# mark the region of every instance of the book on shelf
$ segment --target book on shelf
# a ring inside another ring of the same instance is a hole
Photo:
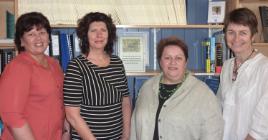
[[[51,42],[49,48],[49,56],[51,56],[59,60],[60,63],[62,67],[63,71],[65,71],[68,65],[69,61],[75,57],[76,57],[81,54],[81,52],[79,46],[79,40],[76,34],[76,33],[65,32],[68,30],[64,30],[64,29],[59,31],[57,30],[53,30],[51,34]]]
[[[127,76],[127,81],[130,97],[131,99],[132,109],[134,109],[135,97],[134,92],[135,94],[134,87],[134,81],[135,77],[131,76]]]
[[[210,72],[215,73],[216,61],[216,41],[215,37],[210,37]]]
[[[223,63],[223,47],[222,43],[218,42],[220,43],[216,43],[216,55],[215,70],[216,73],[221,73],[221,71]]]
[[[52,56],[60,61],[61,61],[60,56],[60,45],[59,34],[61,33],[57,32],[52,32],[51,37],[51,43],[49,48],[49,52],[50,56]]]
[[[3,123],[0,117],[0,137],[1,137],[3,129],[4,128]]]
[[[218,89],[219,85],[220,82],[219,77],[215,76],[207,76],[204,80],[204,81],[208,86],[214,93],[215,94],[216,94]]]
[[[60,33],[60,38],[59,36],[60,44],[60,51],[61,61],[60,61],[63,71],[65,72],[67,68],[68,64],[69,60],[70,62],[70,57],[71,53],[70,55],[69,45],[70,45],[68,41],[68,37],[67,34],[63,33]]]
[[[73,38],[73,47],[74,45],[73,50],[74,56],[72,57],[76,57],[82,54],[81,53],[81,52],[79,44],[79,39],[76,33],[74,33],[72,34]]]
[[[268,6],[259,6],[260,17],[261,19],[262,31],[264,42],[266,42],[267,44],[268,40]]]
[[[210,73],[219,73],[221,72],[221,68],[223,64],[224,61],[230,58],[229,56],[230,54],[230,49],[225,45],[224,34],[222,30],[216,30],[212,32],[212,36],[203,40],[202,42],[202,46],[206,49],[205,54],[205,59],[206,57],[205,64],[205,72]]]
[[[219,77],[220,79],[219,75],[194,75],[195,77],[207,84],[207,85],[214,93],[215,94],[216,94],[219,86],[220,81]]]
[[[10,13],[12,12],[6,11],[6,38],[14,38],[15,28],[15,18],[14,14]]]
[[[225,14],[225,1],[209,1],[208,12],[208,23],[223,23],[224,18]]]
[[[206,73],[210,73],[210,68],[211,70],[210,66],[211,68],[210,63],[210,52],[211,54],[210,49],[210,40],[211,39],[207,38],[203,40],[202,43],[202,47],[206,48],[205,49],[205,55],[204,53],[205,57],[204,56],[205,60],[205,64],[204,62],[205,66],[205,71]]]
[[[140,89],[145,81],[149,79],[151,77],[146,76],[142,76],[140,77],[135,77],[134,84],[135,85],[134,88],[134,107],[135,105],[136,100],[138,97]]]
[[[16,55],[15,49],[0,49],[0,73],[1,73],[3,72],[5,67]]]

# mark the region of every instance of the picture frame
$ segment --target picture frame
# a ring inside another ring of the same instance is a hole
[[[148,49],[149,43],[149,33],[147,32],[122,32],[124,33],[119,33],[118,36],[117,45],[118,55],[121,59],[123,62],[125,69],[126,72],[145,72],[146,65],[149,64],[149,47]]]
[[[224,1],[209,1],[208,12],[208,23],[223,23],[225,15],[225,10],[226,2]]]

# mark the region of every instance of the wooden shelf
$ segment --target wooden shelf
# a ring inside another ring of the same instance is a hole
[[[129,72],[125,74],[128,76],[155,76],[159,74],[161,72],[159,71],[148,71],[144,72]],[[192,71],[193,74],[197,76],[220,76],[220,73],[213,73],[199,72]]]
[[[223,28],[223,25],[209,25],[211,24],[204,25],[206,24],[202,24],[198,25],[117,25],[117,27],[122,28]]]
[[[253,43],[253,46],[262,47],[268,47],[268,43]]]
[[[268,2],[268,0],[240,0],[240,3],[256,3],[261,2],[259,3]]]
[[[55,24],[57,25],[53,24],[50,26],[53,28],[76,28],[77,26],[78,25],[70,24]]]
[[[156,71],[150,70],[152,71],[140,72],[127,72],[126,75],[129,76],[154,76],[160,73],[160,71]]]
[[[12,46],[0,46],[0,49],[14,49],[14,47]]]
[[[117,28],[209,28],[207,29],[212,28],[219,28],[219,29],[223,28],[223,25],[216,25],[206,24],[208,25],[204,24],[199,24],[201,25],[116,25]],[[78,26],[71,24],[60,24],[56,25],[50,25],[54,28],[75,28]]]

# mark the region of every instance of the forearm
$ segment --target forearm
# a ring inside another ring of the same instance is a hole
[[[8,127],[15,140],[35,140],[34,136],[30,127],[28,124],[29,123],[25,123],[22,127],[18,128]]]
[[[73,112],[67,111],[69,109],[66,109],[66,114],[67,118],[68,121],[71,125],[77,132],[82,139],[87,140],[96,140],[95,136],[93,134],[83,118],[76,112]]]
[[[245,140],[255,140],[253,137],[248,134]]]
[[[123,132],[122,139],[127,140],[129,139],[130,134],[130,130],[131,114],[131,109],[130,98],[128,97],[123,97],[122,109],[123,115]]]

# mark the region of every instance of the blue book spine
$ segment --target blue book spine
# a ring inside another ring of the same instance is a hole
[[[132,109],[134,109],[135,98],[134,83],[134,77],[133,76],[129,76],[127,77],[128,87],[129,91],[132,105]]]
[[[0,120],[0,137],[2,134],[3,128],[3,124],[1,120],[1,117]]]
[[[68,64],[68,63],[70,60],[69,48],[68,45],[67,34],[63,33],[61,33],[60,36],[60,46],[61,52],[60,50],[61,55],[60,53],[61,57],[61,63],[63,71],[65,72],[67,68]]]
[[[6,33],[6,37],[9,38],[14,38],[15,30],[15,18],[14,14],[10,13],[12,12],[6,11],[6,31],[7,29]]]
[[[149,77],[145,76],[141,76],[143,77],[135,77],[134,84],[134,89],[135,91],[134,96],[135,94],[134,100],[135,98],[134,105],[135,105],[136,100],[139,94],[140,89],[145,81],[149,79]]]
[[[216,72],[215,71],[216,61],[216,46],[215,37],[211,37],[210,40],[210,68],[212,73]]]

